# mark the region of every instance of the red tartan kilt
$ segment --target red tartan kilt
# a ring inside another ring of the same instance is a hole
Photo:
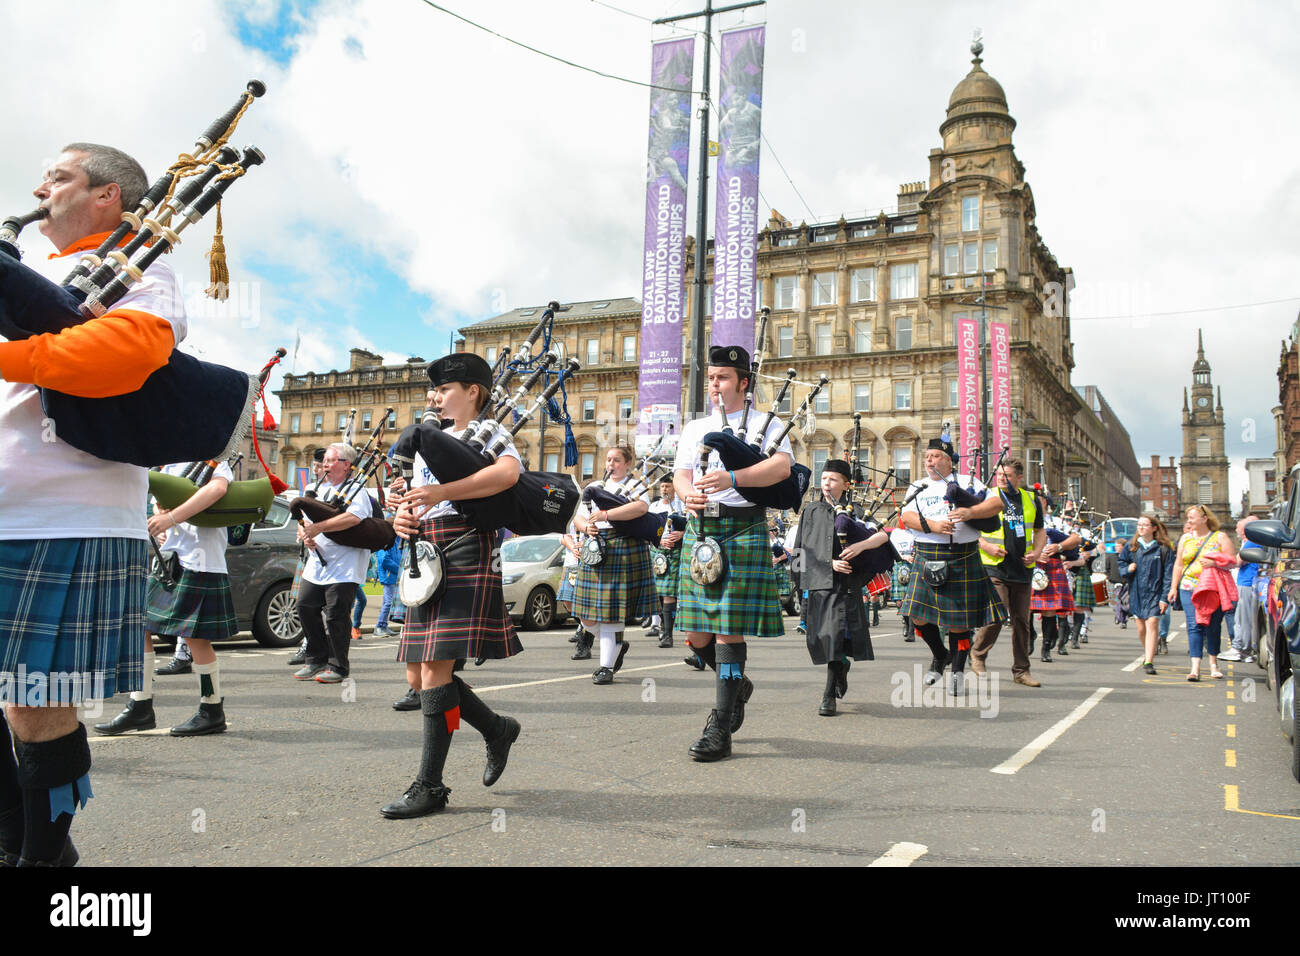
[[[408,609],[396,660],[409,663],[476,658],[498,659],[512,656],[524,650],[505,609],[500,571],[493,568],[498,535],[494,532],[474,532],[449,553],[444,553],[446,587],[440,600]],[[422,520],[419,527],[419,536],[443,549],[472,528],[459,514],[448,517]]]
[[[1031,591],[1031,613],[1049,613],[1047,614],[1073,612],[1075,605],[1062,560],[1058,557],[1052,557],[1037,564],[1047,572],[1048,586],[1040,591]]]

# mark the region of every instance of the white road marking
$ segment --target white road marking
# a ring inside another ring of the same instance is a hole
[[[929,851],[927,846],[908,842],[901,842],[893,845],[881,856],[870,863],[867,867],[908,867],[917,859]]]
[[[580,674],[572,676],[523,682],[503,685],[497,685],[482,687],[474,686],[474,691],[479,694],[499,690],[521,688],[579,680],[591,680],[591,674]],[[683,667],[689,665],[679,662],[642,667],[621,669],[620,673],[628,673],[661,669],[671,667]]]
[[[1113,688],[1101,687],[1063,719],[1059,721],[1006,761],[990,770],[994,773],[1009,775],[1014,774],[1024,767],[1094,708]]]
[[[1122,668],[1122,672],[1133,672],[1145,662],[1145,657],[1140,657]]]
[[[132,737],[149,736],[169,736],[171,727],[165,727],[148,730],[127,732],[123,734],[107,736],[92,733],[87,735],[89,742],[96,742],[128,739]]]

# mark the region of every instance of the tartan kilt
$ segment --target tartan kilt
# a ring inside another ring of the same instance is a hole
[[[1073,599],[1076,610],[1088,610],[1097,607],[1096,598],[1092,587],[1091,576],[1087,569],[1088,565],[1084,566],[1074,571]]]
[[[792,583],[788,568],[788,561],[773,565],[773,571],[777,584],[778,600],[783,603],[791,597],[792,593]]]
[[[1060,557],[1052,557],[1042,561],[1037,564],[1047,572],[1048,586],[1040,591],[1031,591],[1031,613],[1046,613],[1050,614],[1072,612],[1075,608],[1073,597],[1066,576],[1066,571]]]
[[[655,587],[659,598],[669,600],[675,600],[677,596],[682,550],[680,546],[669,549],[652,549],[653,553],[666,555],[668,567],[664,575],[655,575]]]
[[[912,567],[905,595],[899,606],[899,613],[909,618],[914,626],[929,623],[936,624],[941,632],[958,632],[976,629],[1007,620],[1007,612],[990,583],[979,554],[977,543],[946,545],[917,541],[914,548]],[[922,571],[923,563],[930,560],[946,560],[950,562],[947,581],[937,590],[924,583]]]
[[[904,575],[910,575],[911,567],[910,563],[906,561],[900,561],[895,563],[891,573],[891,586],[889,594],[890,600],[901,602],[907,592],[907,580],[904,579]]]
[[[580,565],[563,566],[560,588],[557,593],[557,601],[568,603],[571,605],[576,593],[576,578]]]
[[[146,628],[149,633],[169,637],[215,641],[226,640],[235,636],[238,632],[228,573],[200,572],[182,568],[180,578],[172,591],[166,590],[158,580],[151,576],[148,581],[146,608]]]
[[[0,541],[0,682],[0,693],[9,698],[4,702],[37,705],[43,702],[65,704],[104,699],[143,687],[144,614],[147,543],[144,539],[92,538]],[[42,687],[41,698],[25,692],[21,680],[24,673],[26,688]],[[68,675],[50,682],[50,675]]]
[[[290,592],[296,602],[298,598],[300,586],[302,580],[306,562],[306,555],[300,555],[296,565],[294,576],[291,585]]]
[[[770,539],[764,515],[756,517],[734,516],[711,518],[695,515],[688,523],[681,549],[683,555],[678,581],[677,630],[704,633],[772,637],[785,635],[784,622],[773,571]],[[721,542],[725,552],[727,568],[724,576],[713,585],[699,586],[689,575],[690,550],[702,536],[713,537]]]
[[[463,661],[470,658],[501,659],[520,653],[523,648],[505,608],[500,570],[493,570],[493,557],[497,547],[496,531],[472,533],[449,553],[444,551],[443,557],[446,585],[440,601],[431,600],[417,607],[408,607],[397,654],[397,661],[409,663],[449,660]],[[462,516],[456,515],[424,519],[419,524],[419,537],[443,549],[472,528]]]
[[[600,534],[604,544],[603,560],[597,565],[579,564],[572,615],[589,622],[615,623],[621,628],[628,617],[643,617],[656,611],[656,588],[648,543],[640,540],[613,534],[606,530]]]

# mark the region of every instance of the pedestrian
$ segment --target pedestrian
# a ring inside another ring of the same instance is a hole
[[[1135,536],[1120,551],[1120,573],[1129,589],[1129,605],[1137,624],[1138,635],[1143,651],[1143,671],[1149,675],[1155,675],[1154,658],[1157,652],[1159,639],[1159,621],[1168,608],[1167,595],[1171,587],[1175,555],[1163,523],[1153,516],[1143,515],[1138,519]]]
[[[1238,603],[1235,610],[1235,623],[1231,647],[1219,656],[1220,660],[1247,662],[1254,662],[1258,644],[1258,598],[1255,588],[1260,566],[1253,562],[1242,562],[1238,553],[1236,582],[1238,594]],[[1259,519],[1254,515],[1248,515],[1237,523],[1237,535],[1243,546],[1247,543],[1244,530],[1250,522]]]
[[[1186,512],[1186,532],[1180,540],[1176,554],[1173,579],[1166,599],[1170,602],[1178,601],[1185,615],[1189,656],[1191,664],[1186,680],[1193,682],[1200,680],[1202,655],[1209,656],[1212,679],[1223,679],[1224,675],[1218,667],[1223,609],[1215,609],[1202,621],[1193,600],[1193,594],[1207,569],[1221,567],[1235,557],[1235,549],[1230,538],[1219,530],[1219,520],[1206,505],[1192,505]]]

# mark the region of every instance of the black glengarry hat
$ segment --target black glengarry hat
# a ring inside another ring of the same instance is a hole
[[[823,473],[828,472],[832,472],[838,474],[851,481],[851,472],[848,462],[841,459],[829,459],[823,467]]]
[[[708,359],[708,365],[714,367],[728,367],[735,368],[742,372],[748,373],[752,371],[751,359],[748,350],[740,346],[715,346],[710,347]]]
[[[959,459],[951,442],[942,438],[934,438],[929,440],[926,450],[939,450],[946,454],[954,463]]]
[[[477,354],[465,352],[455,352],[430,363],[427,371],[433,387],[451,383],[476,384],[488,389],[492,388],[492,369],[484,359]]]

